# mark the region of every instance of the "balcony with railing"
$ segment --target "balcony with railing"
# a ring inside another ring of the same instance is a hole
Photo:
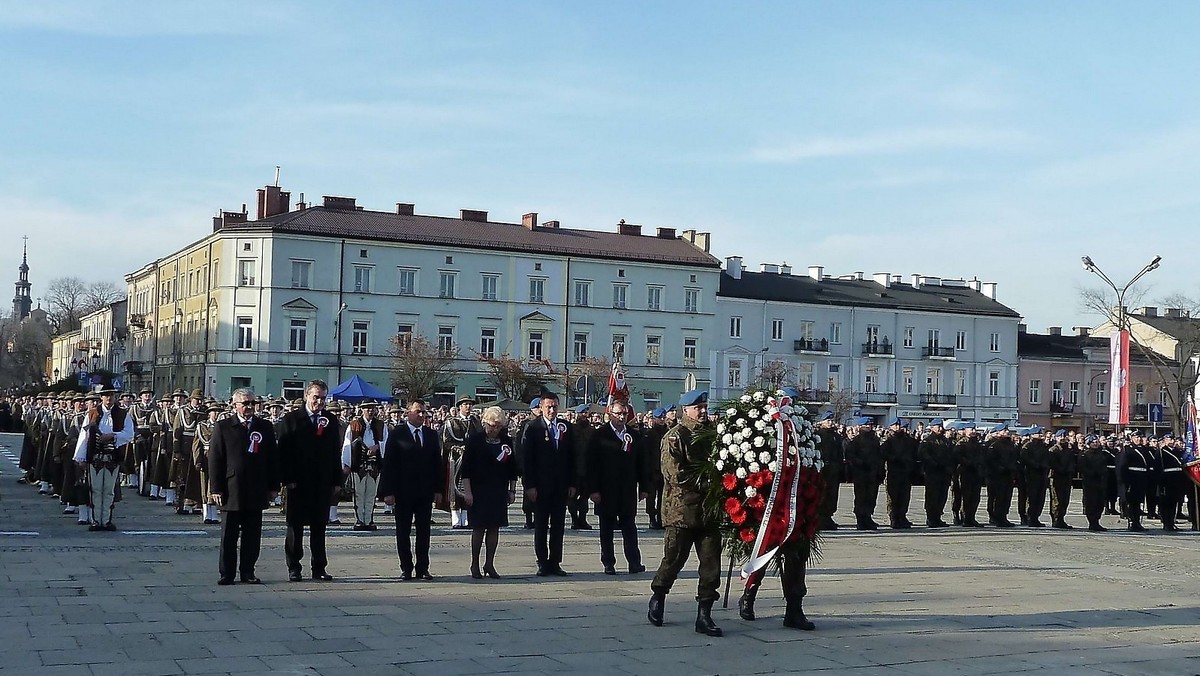
[[[857,395],[857,402],[861,405],[894,405],[897,401],[897,393],[875,392],[862,392]]]
[[[1076,403],[1057,400],[1052,400],[1050,404],[1050,410],[1052,414],[1063,414],[1067,415],[1075,413]]]
[[[124,362],[125,369],[129,374],[136,375],[143,373],[144,365],[142,361],[132,360]]]
[[[894,347],[886,338],[883,342],[873,341],[862,344],[862,355],[869,357],[894,357]]]
[[[950,407],[957,407],[957,396],[952,394],[922,394],[920,397],[920,405],[927,408]]]
[[[922,350],[922,354],[923,358],[950,360],[955,360],[955,347],[942,347],[931,345],[927,345]]]
[[[823,338],[818,340],[812,339],[797,339],[793,341],[793,348],[795,352],[811,354],[830,354],[828,339]]]
[[[825,404],[830,402],[830,390],[801,389],[796,400],[797,403],[808,404]]]

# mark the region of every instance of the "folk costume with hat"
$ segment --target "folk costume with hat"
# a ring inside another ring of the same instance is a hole
[[[354,530],[376,530],[373,517],[383,456],[388,437],[387,425],[377,416],[378,405],[372,401],[364,401],[359,406],[363,413],[348,423],[343,441],[341,458],[344,471],[348,472],[353,486],[353,501],[355,516]]]
[[[117,391],[109,389],[100,391],[103,401],[89,412],[76,444],[74,456],[75,463],[85,464],[90,488],[91,530],[115,530],[112,520],[112,512],[116,497],[118,472],[121,462],[121,450],[131,442],[134,435],[134,426],[126,410],[115,404],[112,397]]]
[[[452,528],[458,529],[468,527],[468,516],[461,476],[462,462],[467,440],[471,435],[483,432],[483,427],[479,418],[472,413],[470,408],[478,402],[469,397],[462,397],[457,400],[454,415],[446,421],[442,428],[441,437],[443,460],[445,464],[446,487],[441,493],[444,501],[436,508],[450,512]]]

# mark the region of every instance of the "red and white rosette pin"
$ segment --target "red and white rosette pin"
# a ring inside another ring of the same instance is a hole
[[[623,449],[624,453],[630,453],[632,449],[632,445],[633,439],[630,433],[626,432],[622,435]]]
[[[563,435],[568,431],[568,425],[564,422],[559,421],[557,424],[558,438],[561,439]]]
[[[260,445],[263,439],[262,432],[254,431],[249,435],[250,443],[248,451],[251,454],[257,454]]]
[[[499,462],[507,462],[513,453],[511,446],[507,444],[505,444],[500,447],[500,452],[495,459]]]
[[[322,416],[317,418],[317,436],[319,437],[323,435],[324,430],[327,426],[329,422],[328,418]]]

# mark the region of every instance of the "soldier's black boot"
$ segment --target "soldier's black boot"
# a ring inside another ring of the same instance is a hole
[[[786,608],[783,623],[785,627],[807,631],[811,631],[815,629],[815,624],[808,620],[803,611],[802,604],[802,598],[794,600],[788,599],[786,604]]]
[[[664,621],[665,594],[659,593],[654,593],[650,599],[647,617],[649,622],[655,626],[662,626]]]
[[[1088,530],[1095,532],[1104,532],[1108,530],[1108,529],[1100,524],[1099,521],[1092,521],[1089,525]]]
[[[738,602],[738,613],[740,618],[747,621],[753,621],[756,619],[754,609],[754,604],[758,588],[757,586],[744,591]]]
[[[699,602],[695,626],[696,633],[701,633],[711,637],[719,637],[723,636],[723,631],[717,627],[711,617],[711,610],[714,602],[713,600]]]
[[[1140,516],[1134,516],[1130,518],[1129,531],[1136,532],[1145,532],[1146,528],[1142,525],[1140,520]]]

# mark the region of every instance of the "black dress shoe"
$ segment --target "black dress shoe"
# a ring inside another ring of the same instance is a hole
[[[313,572],[311,576],[312,580],[323,581],[332,581],[333,577],[322,570],[321,572]]]
[[[362,531],[366,530],[366,526],[363,522],[358,522],[353,525],[352,530],[355,531]]]
[[[537,570],[536,575],[540,577],[544,577],[551,574],[551,569],[547,566],[539,566]]]
[[[224,586],[233,585],[235,582],[234,578],[230,577],[223,577],[218,580],[217,584],[220,586]]]
[[[567,576],[570,574],[562,569],[561,566],[556,565],[550,570],[550,574],[557,576]]]
[[[616,575],[617,573],[615,567],[612,565],[605,565],[603,569],[603,573],[607,575]]]
[[[302,573],[298,570],[294,570],[289,572],[288,580],[292,582],[298,582],[302,581]]]
[[[424,581],[432,581],[434,578],[429,571],[417,572],[416,577]]]
[[[365,530],[369,531],[373,531],[377,530],[377,525],[373,523],[365,525]]]
[[[241,582],[247,584],[262,584],[262,580],[252,574],[250,575],[245,575],[241,576]]]
[[[630,566],[629,571],[630,574],[637,574],[642,573],[646,571],[646,566],[643,564],[639,564]]]
[[[860,522],[856,524],[856,530],[878,530],[878,524],[872,521],[868,521],[866,522]]]
[[[101,531],[104,528],[98,524],[90,524],[88,530],[91,532]]]
[[[1029,521],[1027,525],[1030,527],[1039,528],[1045,527],[1046,524],[1036,519],[1034,519]]]
[[[102,528],[107,531],[114,532],[117,530],[116,525],[111,522],[109,522]]]
[[[1088,526],[1088,530],[1094,532],[1106,532],[1108,529],[1098,523],[1094,523]]]
[[[402,581],[410,581],[414,578],[412,572],[408,571],[402,571],[401,578]]]
[[[478,567],[472,566],[470,569],[470,574],[473,579],[483,579],[483,575]]]
[[[488,578],[495,579],[500,579],[501,577],[494,567],[484,566],[483,572]]]

